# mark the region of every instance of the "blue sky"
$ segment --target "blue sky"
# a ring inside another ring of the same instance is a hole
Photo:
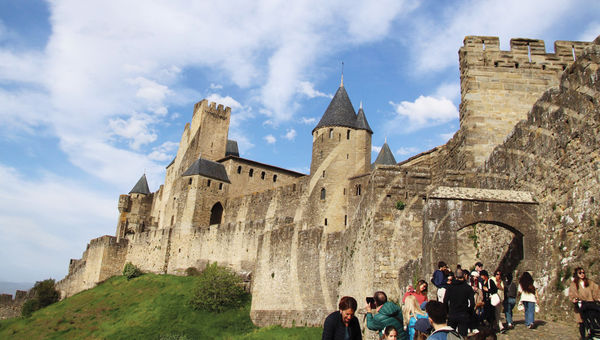
[[[386,138],[398,161],[445,143],[458,128],[459,85],[458,52],[465,35],[499,35],[502,49],[508,49],[510,37],[545,39],[547,52],[552,52],[554,40],[593,40],[600,32],[600,3],[589,1],[454,1],[450,2],[400,1],[196,1],[70,1],[0,0],[0,259],[0,281],[33,281],[49,278],[61,279],[67,273],[69,258],[80,258],[89,239],[116,232],[118,194],[127,193],[145,171],[152,191],[164,182],[164,168],[173,158],[185,123],[191,120],[193,104],[205,97],[232,107],[230,138],[237,140],[243,157],[306,173],[310,167],[311,133],[340,83],[341,65],[344,61],[344,84],[356,109],[361,101],[373,132],[373,161]]]

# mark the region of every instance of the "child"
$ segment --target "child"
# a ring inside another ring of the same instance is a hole
[[[397,340],[398,334],[398,333],[395,327],[390,325],[385,328],[383,334],[383,340]]]

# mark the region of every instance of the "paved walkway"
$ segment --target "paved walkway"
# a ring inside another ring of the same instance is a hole
[[[579,340],[579,336],[578,327],[574,320],[554,321],[550,321],[536,320],[534,329],[528,329],[524,323],[524,319],[517,316],[515,320],[515,328],[503,334],[498,334],[497,338],[501,340],[533,340],[537,339],[552,340],[556,339],[565,340]]]

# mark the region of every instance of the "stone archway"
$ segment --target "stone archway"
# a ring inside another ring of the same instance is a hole
[[[223,212],[223,208],[222,203],[218,202],[216,203],[215,203],[211,209],[210,221],[210,225],[216,224],[220,224],[222,220]]]
[[[476,224],[498,226],[511,232],[515,236],[518,250],[522,252],[522,259],[521,264],[528,269],[535,269],[535,261],[539,243],[537,215],[537,203],[530,192],[452,187],[437,187],[428,194],[426,203],[423,210],[423,273],[426,277],[431,275],[438,261],[442,260],[454,266],[458,263],[458,251],[457,236],[460,230]],[[510,267],[517,267],[513,262]],[[473,264],[462,264],[467,267]]]

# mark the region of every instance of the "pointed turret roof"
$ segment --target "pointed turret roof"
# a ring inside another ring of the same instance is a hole
[[[223,164],[211,161],[203,158],[200,158],[192,164],[183,174],[182,176],[188,176],[199,175],[210,178],[222,181],[230,184],[227,173]]]
[[[340,126],[356,128],[356,113],[345,89],[342,83],[341,84],[321,119],[313,131],[319,128],[325,127]]]
[[[226,153],[225,155],[226,157],[231,155],[232,156],[239,157],[239,151],[237,141],[228,139],[227,141],[226,148]]]
[[[149,195],[151,193],[150,192],[145,174],[138,180],[138,181],[128,194],[136,193]]]
[[[374,165],[394,165],[397,163],[392,152],[391,151],[387,143],[388,142],[385,142],[382,147],[374,163]]]
[[[357,129],[362,129],[367,131],[372,134],[373,134],[373,132],[370,127],[368,123],[364,112],[362,106],[362,101],[356,118],[356,125]]]

